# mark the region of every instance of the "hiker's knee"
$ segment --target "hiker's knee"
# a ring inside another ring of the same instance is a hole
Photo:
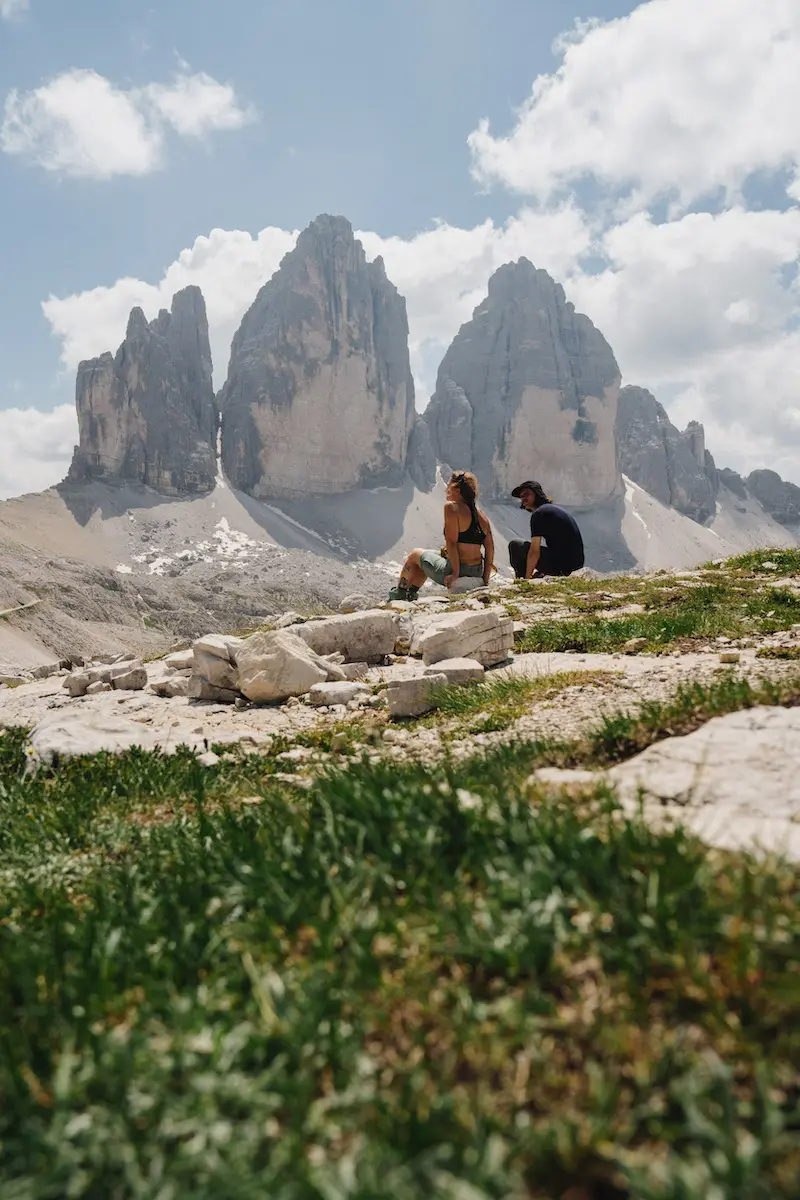
[[[420,555],[424,552],[422,548],[415,548],[408,552],[406,562],[408,565],[412,565],[418,567],[420,566]]]

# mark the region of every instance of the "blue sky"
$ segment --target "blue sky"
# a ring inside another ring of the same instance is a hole
[[[116,348],[130,302],[156,308],[174,283],[201,281],[209,301],[218,379],[232,328],[296,231],[322,210],[347,215],[407,295],[421,408],[443,349],[501,259],[525,253],[561,277],[569,293],[608,335],[629,381],[652,386],[682,420],[697,414],[719,440],[722,460],[745,469],[764,462],[800,476],[800,411],[792,417],[793,380],[776,385],[794,349],[795,281],[800,232],[793,189],[800,148],[790,121],[769,121],[776,49],[787,40],[797,56],[800,28],[791,0],[764,0],[758,14],[747,0],[654,0],[639,7],[610,0],[226,0],[181,0],[141,7],[127,0],[0,0],[0,262],[0,411],[0,495],[56,481],[71,438],[68,411],[77,356]],[[782,423],[773,437],[749,430],[741,379],[765,380]],[[591,18],[569,47],[554,40]],[[538,75],[548,86],[531,93]]]

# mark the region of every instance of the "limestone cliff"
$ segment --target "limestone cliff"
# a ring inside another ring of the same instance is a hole
[[[671,423],[665,410],[652,394],[643,388],[627,386],[620,390],[616,429],[621,471],[662,502],[703,524],[715,514],[718,479],[713,460],[706,450],[703,426],[694,420],[683,433]]]
[[[454,468],[471,469],[477,474],[485,497],[505,496],[524,478],[538,478],[557,501],[576,506],[591,505],[621,494],[614,431],[621,374],[609,345],[587,317],[577,313],[559,284],[524,258],[500,268],[489,281],[488,295],[454,339],[440,367],[436,390],[424,415],[439,459]]]
[[[273,278],[262,288],[234,337],[227,380],[219,399],[222,416],[222,457],[225,470],[233,485],[257,497],[294,497],[309,493],[339,493],[363,486],[399,483],[405,471],[409,440],[415,418],[413,381],[409,363],[406,303],[388,279],[380,257],[370,264],[346,219],[321,215],[300,235],[296,247],[285,257]]]
[[[790,527],[797,527],[800,523],[800,487],[783,479],[775,471],[764,469],[752,472],[746,479],[747,489],[773,518],[781,524]]]
[[[67,479],[73,482],[94,479],[145,484],[167,495],[201,493],[213,489],[216,472],[216,439],[217,417],[212,384],[212,368],[205,303],[200,289],[190,286],[174,296],[170,313],[163,309],[149,325],[140,307],[131,312],[126,337],[115,357],[110,352],[80,364],[75,388],[80,438]]]

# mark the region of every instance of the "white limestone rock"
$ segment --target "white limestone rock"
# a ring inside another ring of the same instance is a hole
[[[174,671],[191,670],[194,665],[194,650],[191,646],[190,648],[172,653],[166,656],[163,660],[165,666]]]
[[[342,599],[339,609],[340,613],[344,614],[348,614],[369,609],[372,602],[366,597],[360,594],[352,594]]]
[[[325,683],[338,668],[324,660],[299,637],[293,632],[282,630],[255,634],[244,642],[237,651],[238,671],[238,688],[249,700],[259,703],[280,703],[293,696],[300,696],[308,693],[315,684]]]
[[[36,761],[50,764],[56,760],[105,752],[119,754],[136,747],[149,751],[158,749],[166,753],[172,753],[182,745],[201,752],[206,749],[203,732],[195,726],[173,723],[150,727],[109,713],[105,707],[89,708],[83,706],[77,711],[70,709],[45,718],[35,727],[30,736],[30,745]]]
[[[213,688],[229,691],[237,691],[237,677],[236,654],[242,643],[242,639],[227,635],[210,634],[196,640],[193,645],[193,677],[203,680]],[[190,689],[190,695],[197,699],[210,698],[205,696],[195,695],[195,691]]]
[[[308,698],[312,707],[343,705],[347,705],[358,697],[370,694],[370,687],[356,682],[327,682],[314,685],[310,690]]]
[[[415,634],[410,653],[420,655],[427,666],[450,658],[467,658],[474,659],[485,667],[496,665],[507,660],[514,645],[513,621],[507,616],[491,609],[480,612],[467,612],[445,613],[429,619],[420,634]]]
[[[775,851],[795,860],[800,859],[800,708],[760,707],[715,718],[690,735],[668,739],[652,746],[633,759],[611,769],[607,774],[625,808],[637,812],[641,794],[646,818],[656,820],[673,819],[688,826],[705,841],[721,848]]]
[[[391,681],[388,688],[389,715],[394,719],[420,716],[435,708],[435,703],[432,697],[436,688],[446,686],[448,682],[446,675],[439,673],[408,679]]]
[[[127,690],[136,691],[143,690],[147,683],[147,670],[139,660],[126,661],[111,667],[110,674],[112,687],[116,690]]]
[[[483,680],[485,673],[485,667],[475,659],[469,658],[455,658],[438,661],[435,665],[426,667],[424,674],[428,676],[435,674],[445,674],[449,685],[465,685],[471,682]]]
[[[394,652],[398,631],[399,615],[391,611],[382,609],[337,616],[308,622],[293,632],[315,651],[321,655],[339,652],[343,654],[346,662],[380,663],[385,656]]]

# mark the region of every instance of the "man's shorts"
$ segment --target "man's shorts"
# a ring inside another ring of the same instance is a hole
[[[452,567],[449,559],[434,551],[425,550],[420,556],[420,565],[427,578],[436,583],[445,586],[445,578],[452,573]],[[461,563],[459,577],[483,578],[483,564],[470,564]]]

